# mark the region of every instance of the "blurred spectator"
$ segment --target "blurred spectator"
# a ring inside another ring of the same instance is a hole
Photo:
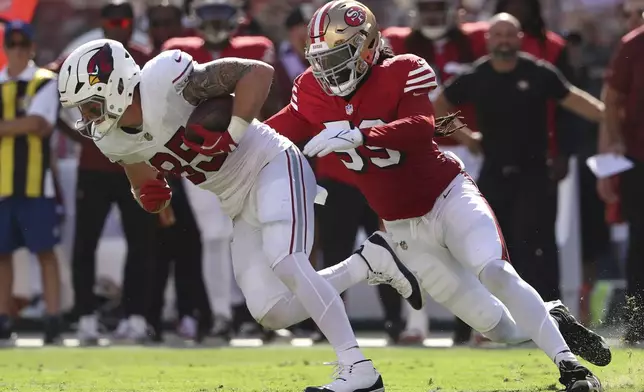
[[[521,24],[524,36],[522,40],[521,50],[551,63],[569,80],[574,81],[564,40],[560,36],[546,28],[540,0],[499,0],[496,8],[495,13],[507,12],[517,18]],[[572,135],[567,131],[569,124],[561,119],[561,111],[553,100],[549,103],[548,118],[549,154],[552,176],[555,181],[559,181],[567,175],[569,157],[572,151],[574,142]],[[553,222],[553,227],[556,219],[557,197],[558,189],[556,185],[552,187],[550,216]],[[556,254],[547,257],[556,257]],[[554,232],[552,237],[554,242]]]
[[[453,76],[466,72],[471,68],[471,64],[476,58],[468,34],[457,24],[455,3],[447,0],[417,0],[413,27],[391,27],[384,30],[383,35],[396,54],[411,53],[424,58],[437,74],[437,79],[440,85]],[[454,152],[463,162],[469,173],[476,178],[480,169],[481,159],[478,142],[462,146],[456,139],[448,137],[436,140],[441,150]],[[408,306],[409,315],[406,329],[400,339],[407,343],[422,343],[427,336],[428,330],[427,316],[425,311],[415,311]],[[457,108],[464,120],[471,130],[476,131],[476,121],[473,105],[464,105]],[[454,339],[457,344],[469,342],[470,330],[468,324],[458,321]]]
[[[150,0],[146,12],[148,23],[148,32],[150,37],[152,48],[152,52],[151,57],[159,53],[164,43],[168,40],[172,38],[186,35],[185,30],[182,24],[183,12],[181,8],[169,2],[169,0]]]
[[[249,0],[243,0],[241,8],[244,13],[244,15],[239,25],[238,34],[246,36],[265,36],[262,26],[255,16],[267,11],[267,10],[262,7],[258,9],[258,5],[262,6],[265,1],[260,2]]]
[[[171,205],[159,214],[159,228],[157,238],[159,245],[156,259],[152,298],[149,315],[147,319],[155,333],[153,339],[162,341],[162,322],[161,318],[164,301],[164,296],[171,265],[173,266],[179,320],[178,333],[185,338],[200,341],[207,331],[211,323],[211,311],[204,283],[202,264],[202,247],[201,236],[181,178],[170,178],[169,182],[173,191]]]
[[[313,5],[307,4],[302,4],[295,7],[286,19],[285,24],[288,31],[288,39],[281,42],[279,46],[278,54],[276,64],[276,80],[279,85],[278,91],[280,92],[282,102],[286,103],[290,101],[291,97],[292,83],[296,76],[300,74],[310,66],[304,55],[306,43],[308,35],[308,24],[314,11]]]
[[[78,338],[84,342],[93,342],[99,337],[94,290],[96,275],[96,249],[107,217],[114,203],[119,207],[124,233],[128,248],[124,272],[123,287],[123,308],[125,318],[120,322],[116,332],[117,338],[146,339],[146,323],[144,317],[150,277],[147,270],[151,266],[154,246],[154,236],[157,217],[146,213],[137,203],[131,195],[129,182],[121,166],[108,160],[90,139],[83,137],[64,121],[58,121],[58,128],[71,138],[81,143],[81,151],[77,176],[76,221],[72,266],[76,311],[79,316]],[[133,11],[132,6],[127,2],[116,0],[104,6],[101,11],[103,29],[105,37],[124,43],[135,61],[142,66],[149,60],[148,54],[128,44],[132,33]],[[57,72],[65,59],[62,55],[57,61],[48,66]]]
[[[481,147],[485,158],[478,183],[482,192],[494,210],[507,241],[509,254],[516,269],[523,278],[536,289],[546,301],[559,297],[559,271],[554,233],[554,220],[550,217],[552,183],[547,163],[548,150],[547,125],[547,102],[554,99],[568,109],[592,121],[599,121],[604,106],[591,96],[573,86],[551,64],[520,52],[522,35],[518,20],[505,12],[492,18],[487,36],[490,55],[477,62],[473,70],[450,80],[437,99],[435,106],[437,115],[444,115],[453,110],[453,105],[471,102],[476,106],[477,123],[482,135]],[[471,137],[465,129],[459,136]]]
[[[485,18],[484,8],[486,0],[460,0],[458,7],[457,19],[459,24],[469,23],[473,23],[481,20]]]
[[[605,126],[600,134],[599,145],[599,153],[625,154],[634,164],[634,168],[620,175],[620,188],[618,194],[613,178],[599,179],[597,185],[600,196],[606,203],[614,203],[619,197],[623,216],[629,224],[629,239],[626,272],[627,282],[626,293],[628,297],[626,313],[628,325],[624,339],[629,345],[644,341],[644,250],[644,206],[642,202],[644,198],[644,112],[641,107],[644,100],[644,75],[641,70],[644,65],[644,26],[640,26],[622,38],[621,44],[617,47],[608,71],[602,95],[606,104]]]
[[[260,60],[273,65],[275,61],[274,47],[271,41],[265,37],[259,36],[239,36],[240,23],[243,19],[243,9],[237,4],[237,0],[194,0],[191,5],[191,15],[198,25],[194,26],[200,36],[172,38],[164,44],[163,50],[179,49],[189,54],[199,63],[206,63],[219,58],[230,57],[246,58]],[[278,111],[283,105],[276,95],[267,99],[261,114],[262,118],[267,118]]]
[[[625,24],[624,25],[625,29],[624,34],[633,30],[644,24],[644,0],[626,0],[623,4],[623,16]]]
[[[59,336],[60,281],[57,258],[53,248],[59,241],[59,218],[56,211],[55,189],[52,176],[49,139],[58,115],[59,105],[55,74],[36,66],[32,59],[35,54],[32,27],[28,24],[18,20],[5,25],[4,48],[7,58],[7,65],[0,73],[0,88],[3,111],[0,123],[0,340],[10,339],[12,334],[9,316],[13,283],[12,253],[19,248],[26,247],[37,256],[41,266],[44,296],[46,305],[45,336],[45,344],[53,343]]]

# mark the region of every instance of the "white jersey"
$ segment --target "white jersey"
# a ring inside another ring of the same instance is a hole
[[[96,143],[100,150],[113,161],[128,164],[146,162],[159,170],[184,177],[202,188],[213,192],[221,199],[223,211],[233,218],[241,212],[245,201],[261,169],[275,157],[292,145],[290,141],[278,134],[270,127],[256,120],[252,122],[236,149],[232,153],[207,157],[190,150],[182,141],[186,124],[195,107],[186,101],[181,94],[195,63],[190,55],[179,50],[163,52],[147,63],[141,71],[140,93],[143,118],[142,131],[128,133],[122,129],[114,129]]]

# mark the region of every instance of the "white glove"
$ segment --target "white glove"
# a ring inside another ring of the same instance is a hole
[[[349,130],[336,130],[326,129],[321,132],[310,140],[305,146],[303,152],[307,156],[312,157],[316,156],[321,157],[325,156],[334,151],[344,151],[352,149],[362,145],[363,141],[363,135],[357,127]]]

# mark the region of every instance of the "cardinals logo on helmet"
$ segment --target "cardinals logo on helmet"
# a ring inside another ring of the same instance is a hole
[[[344,18],[345,22],[348,26],[355,27],[362,25],[366,20],[366,13],[362,7],[358,6],[352,6],[345,11]]]
[[[88,61],[87,70],[89,77],[89,84],[93,86],[98,83],[102,83],[107,84],[110,76],[114,68],[114,62],[112,54],[112,49],[109,44],[106,44],[97,50]]]

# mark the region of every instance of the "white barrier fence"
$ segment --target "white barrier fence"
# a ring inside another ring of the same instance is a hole
[[[560,253],[560,263],[562,298],[576,315],[578,308],[578,295],[581,282],[581,261],[579,219],[578,180],[575,161],[571,159],[569,175],[560,185],[559,202],[559,214],[557,218],[557,237]],[[73,239],[75,214],[74,205],[77,161],[73,159],[64,159],[59,161],[62,188],[65,194],[65,203],[67,215],[62,234],[63,240],[59,250],[63,285],[63,309],[70,309],[73,304],[73,294],[71,284],[70,259]],[[121,233],[118,209],[114,208],[111,213],[105,226],[97,254],[97,275],[108,277],[119,285],[121,282],[126,245]],[[383,315],[377,296],[377,290],[371,286],[362,284],[350,289],[347,296],[348,300],[347,305],[349,314],[352,319],[380,319]],[[14,292],[24,297],[30,297],[35,293],[41,292],[41,286],[38,262],[24,251],[19,251],[14,261],[16,274]],[[426,312],[434,319],[452,319],[450,313],[432,301],[427,301]],[[169,284],[167,294],[168,304],[174,303],[173,285]],[[363,233],[357,241],[362,242],[365,237]],[[172,313],[171,309],[167,309],[166,315]]]

